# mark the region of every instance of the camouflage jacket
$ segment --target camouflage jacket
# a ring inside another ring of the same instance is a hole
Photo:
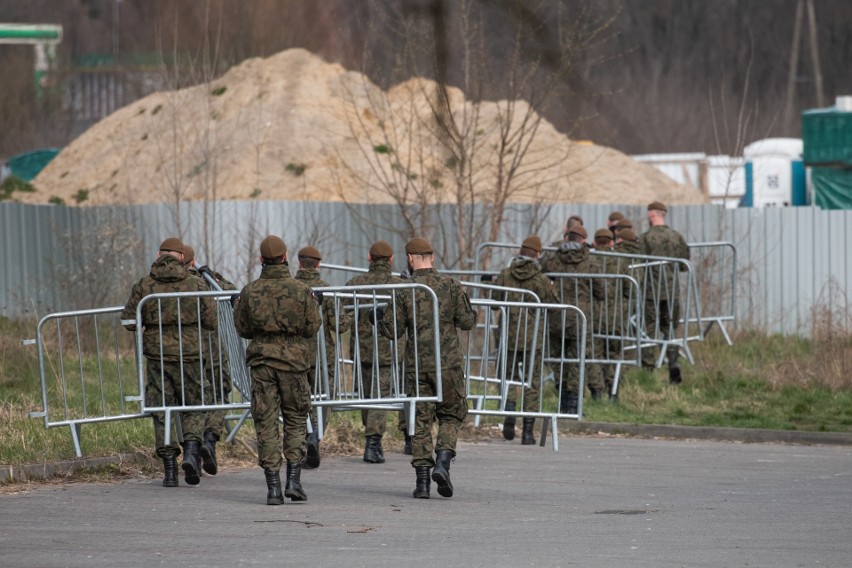
[[[374,326],[370,323],[369,310],[364,309],[359,312],[357,326],[360,360],[362,364],[371,364],[377,355],[379,365],[390,365],[392,361],[392,342],[385,338],[380,336],[374,347]],[[371,261],[368,273],[356,275],[345,284],[348,286],[364,286],[386,284],[402,284],[407,281],[392,275],[392,268],[389,260]],[[350,335],[350,344],[351,352],[354,353],[355,334]]]
[[[329,296],[323,299],[321,308],[325,342],[326,344],[326,351],[329,357],[334,356],[337,333],[344,334],[349,328],[349,319],[343,315],[338,319],[335,314],[335,301],[333,297]],[[311,288],[326,287],[331,285],[320,278],[319,269],[299,269],[295,276],[296,280],[302,282]],[[311,343],[314,350],[317,348],[317,342],[315,338]]]
[[[690,256],[690,251],[683,236],[676,231],[665,225],[657,225],[649,228],[641,237],[640,248],[643,254],[655,256],[678,258],[689,260]],[[681,270],[685,270],[685,266],[681,265]]]
[[[234,311],[234,323],[239,336],[251,340],[246,351],[246,361],[249,366],[265,365],[285,371],[298,372],[309,370],[315,360],[315,348],[311,351],[310,342],[320,328],[321,317],[319,308],[308,286],[292,278],[286,265],[267,265],[262,268],[260,278],[250,283],[242,290]]]
[[[593,274],[597,273],[597,267],[590,257],[589,247],[584,246],[576,247],[577,243],[569,243],[565,242],[551,260],[542,265],[542,271],[549,274],[562,273],[574,273]],[[556,294],[560,299],[560,303],[575,305],[588,315],[592,298],[599,300],[604,300],[604,288],[600,286],[591,286],[590,280],[586,278],[557,278],[555,282],[557,286]]]
[[[198,301],[191,299],[163,299],[159,302],[150,300],[142,306],[143,353],[146,358],[157,359],[161,357],[166,361],[195,360],[200,357],[199,319],[202,328],[211,331],[216,330],[218,323],[215,304],[213,298],[202,298]],[[137,307],[144,297],[156,293],[189,292],[207,291],[207,287],[201,280],[189,273],[184,265],[175,256],[163,255],[155,260],[148,275],[139,280],[133,287],[128,301],[121,315],[123,320],[135,320]],[[130,331],[136,331],[136,324],[125,325]]]
[[[512,288],[518,288],[531,291],[537,295],[542,303],[559,303],[552,283],[541,271],[541,267],[535,259],[523,256],[517,256],[512,261],[509,267],[503,269],[494,281],[494,285]],[[530,347],[533,341],[534,321],[535,316],[534,312],[528,312],[524,318],[519,308],[510,308],[508,322],[510,349],[515,350],[523,350]],[[500,301],[520,302],[531,301],[531,296],[517,292],[493,293],[493,299]],[[543,341],[544,323],[544,314],[540,314],[539,342]]]
[[[467,294],[459,282],[449,276],[441,274],[433,268],[415,270],[409,282],[427,285],[434,291],[438,300],[441,369],[460,367],[464,366],[464,357],[461,347],[457,329],[470,330],[475,326],[476,314],[471,305]],[[405,292],[398,295],[395,311],[386,309],[383,319],[379,323],[379,331],[387,338],[401,337],[406,332],[409,336],[406,346],[405,364],[408,369],[413,370],[416,362],[421,371],[435,371],[433,311],[432,300],[422,290],[415,293]],[[409,337],[416,333],[416,342]],[[415,362],[415,349],[419,360]],[[394,324],[394,315],[396,319],[396,328]]]

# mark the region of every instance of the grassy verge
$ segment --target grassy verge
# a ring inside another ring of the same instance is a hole
[[[734,346],[727,346],[716,333],[702,343],[692,344],[694,364],[683,362],[684,382],[678,386],[669,386],[665,369],[650,372],[632,369],[623,377],[618,405],[606,401],[586,403],[584,418],[589,421],[776,429],[814,431],[852,432],[852,337],[841,335],[810,340],[755,334],[738,334]],[[41,390],[35,347],[21,346],[20,339],[33,336],[34,324],[14,322],[0,318],[0,447],[0,465],[17,465],[72,459],[75,454],[69,427],[45,428],[42,420],[28,417],[28,413],[41,410]],[[82,426],[83,453],[88,457],[129,453],[151,456],[154,435],[150,421],[142,419]],[[356,454],[364,449],[359,412],[334,412],[323,446],[325,453]],[[220,446],[224,464],[253,466],[255,459],[247,448],[253,445],[254,435],[250,422],[239,433],[240,444]],[[385,448],[392,452],[401,449],[402,437],[396,427],[396,413],[389,413]],[[477,431],[468,423],[462,434],[469,439],[486,436],[501,419],[494,417],[482,420],[484,426]],[[159,471],[159,461],[149,458],[133,470]],[[556,395],[551,387],[544,395],[555,403]]]

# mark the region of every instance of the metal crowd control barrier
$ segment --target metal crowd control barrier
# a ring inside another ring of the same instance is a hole
[[[148,416],[140,406],[141,395],[134,371],[135,352],[132,337],[120,324],[120,314],[123,308],[119,306],[104,308],[53,313],[42,318],[37,327],[37,339],[24,342],[37,345],[42,395],[42,411],[29,413],[30,417],[44,419],[45,427],[68,426],[71,431],[76,457],[82,457],[81,436],[81,425],[137,418]]]
[[[691,261],[696,270],[696,276],[700,292],[701,306],[700,322],[688,318],[688,323],[707,324],[702,331],[705,336],[716,324],[729,346],[734,344],[728,332],[725,322],[736,322],[736,297],[737,253],[736,247],[731,242],[719,241],[718,242],[688,243],[691,253]]]
[[[319,408],[318,424],[322,438],[322,409],[374,409],[397,410],[406,412],[409,433],[413,434],[415,417],[414,404],[439,401],[442,397],[441,364],[438,300],[433,290],[423,284],[405,283],[362,286],[320,287],[313,289],[322,293],[324,302],[333,302],[334,328],[327,333],[323,321],[323,327],[318,333],[318,358],[312,388],[314,406]],[[417,296],[426,296],[432,308],[426,313],[420,313],[414,308],[411,322],[398,321],[396,308],[399,303]],[[436,393],[432,395],[421,380],[421,362],[428,362],[428,367],[434,368]],[[391,329],[394,340],[379,334],[374,324],[387,311],[391,312]],[[429,320],[433,330],[431,345],[421,346],[412,330],[422,327]],[[403,353],[407,349],[416,354],[426,352],[425,357],[413,356],[413,364],[406,361]],[[390,351],[389,359],[380,361],[379,351]],[[329,347],[327,338],[334,344]]]
[[[250,409],[250,398],[241,392],[246,387],[235,383],[237,395],[230,401],[222,399],[221,393],[222,367],[221,345],[223,341],[218,328],[219,322],[228,317],[221,313],[230,309],[230,299],[237,291],[213,291],[205,292],[158,293],[144,296],[137,307],[135,323],[138,331],[136,335],[136,349],[139,354],[144,354],[142,312],[149,303],[156,303],[157,319],[162,323],[163,303],[167,304],[169,310],[176,308],[177,323],[166,326],[161,323],[144,331],[148,333],[156,331],[160,363],[167,361],[164,354],[163,335],[164,326],[176,330],[178,356],[176,361],[180,370],[179,391],[174,393],[176,404],[168,404],[165,393],[172,391],[160,364],[159,384],[160,400],[151,404],[145,400],[146,384],[148,380],[145,367],[147,357],[137,356],[137,375],[143,411],[150,413],[163,413],[165,426],[165,443],[169,445],[171,438],[171,426],[175,414],[186,412]],[[202,324],[202,303],[205,299],[213,300],[216,310],[217,325],[215,331],[206,329]],[[240,377],[239,362],[244,361],[244,351],[241,358],[234,348],[229,347],[236,357],[230,360],[232,376]],[[190,372],[204,378],[198,385],[189,384],[187,376]],[[194,315],[191,321],[184,324],[182,320],[184,310],[181,305],[189,304],[188,313]],[[206,372],[214,366],[214,360],[220,364],[216,379]],[[200,389],[200,397],[197,401],[189,400],[196,387]],[[196,338],[197,344],[184,344],[184,336]],[[227,438],[231,440],[237,431],[236,427]],[[231,330],[226,326],[226,335]]]
[[[665,355],[665,348],[671,345],[683,350],[688,359],[693,362],[689,341],[703,340],[704,334],[701,300],[693,263],[684,259],[598,251],[593,250],[589,253],[601,263],[601,272],[626,274],[639,283],[640,293],[637,299],[640,306],[642,316],[638,318],[640,325],[641,348],[661,347],[655,362],[656,367],[661,365]],[[474,262],[474,269],[481,272],[485,257],[493,259],[493,249],[500,251],[516,251],[519,247],[519,243],[486,242],[478,246]],[[686,285],[681,285],[679,272],[686,272]],[[662,312],[667,316],[661,329],[661,318],[652,316]],[[693,336],[689,334],[690,324],[697,326],[698,331]],[[544,251],[556,251],[555,246],[544,247]],[[726,316],[719,316],[714,319],[719,322],[726,320]],[[614,268],[608,266],[608,262],[615,262],[619,265]],[[733,295],[733,278],[729,294]],[[724,243],[707,243],[713,246],[718,246]],[[682,327],[677,332],[674,327]]]
[[[564,407],[565,399],[560,395],[570,382],[576,383],[577,392],[582,394],[585,384],[587,322],[584,314],[577,307],[561,304],[499,301],[480,298],[471,301],[478,310],[483,321],[467,336],[467,397],[474,403],[470,413],[476,416],[474,424],[478,426],[480,416],[512,416],[522,418],[542,419],[540,445],[545,446],[548,430],[552,431],[553,449],[558,451],[557,419],[582,419],[583,397],[578,395],[576,409]],[[551,382],[555,391],[555,401],[546,387]],[[568,333],[570,329],[580,330],[575,334]]]
[[[623,271],[626,263],[626,271],[639,282],[641,292],[640,299],[644,299],[643,317],[644,323],[644,334],[641,339],[643,348],[659,345],[659,351],[654,366],[660,367],[669,348],[675,347],[684,352],[690,363],[694,362],[688,342],[703,340],[701,308],[694,268],[690,261],[679,258],[594,251],[593,255],[600,260],[603,272]],[[690,322],[697,324],[697,335],[690,335]],[[681,284],[681,272],[686,273],[686,285]],[[617,266],[613,269],[609,262],[615,262]]]

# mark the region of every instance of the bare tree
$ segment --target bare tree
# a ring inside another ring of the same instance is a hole
[[[445,266],[467,268],[479,243],[506,234],[502,225],[511,203],[528,203],[541,214],[549,203],[570,197],[561,181],[573,173],[564,165],[574,145],[560,137],[542,138],[542,128],[552,129],[541,114],[561,96],[581,54],[608,37],[608,18],[577,17],[566,2],[543,0],[537,3],[511,2],[499,10],[492,10],[487,2],[463,0],[450,7],[437,0],[422,13],[377,3],[370,5],[374,26],[367,37],[385,37],[389,29],[399,34],[389,42],[403,41],[392,66],[396,77],[414,77],[385,92],[366,82],[347,85],[348,119],[351,134],[358,142],[361,160],[370,166],[366,172],[342,156],[341,163],[364,185],[396,205],[403,221],[402,237],[433,233]],[[450,84],[449,57],[458,58],[458,89]],[[370,60],[373,49],[383,49],[383,42],[368,43],[365,59]],[[491,94],[497,101],[485,100]]]

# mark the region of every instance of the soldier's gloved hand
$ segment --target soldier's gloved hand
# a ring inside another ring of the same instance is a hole
[[[199,267],[198,266],[197,271],[200,273],[205,274],[205,273],[211,276],[212,277],[214,277],[213,273],[210,268],[206,265],[203,265]]]
[[[493,282],[494,278],[494,274],[485,274],[481,276],[481,282]]]
[[[411,273],[407,270],[403,270],[402,272],[401,270],[399,277],[402,279],[410,279],[411,277]]]
[[[382,320],[384,316],[385,311],[386,307],[378,307],[369,312],[369,320],[371,324],[375,326],[377,322]]]
[[[319,291],[312,291],[311,293],[318,304],[321,305],[324,297],[323,292]]]
[[[240,294],[235,294],[230,297],[230,304],[232,308],[234,308],[239,300],[240,298]]]

